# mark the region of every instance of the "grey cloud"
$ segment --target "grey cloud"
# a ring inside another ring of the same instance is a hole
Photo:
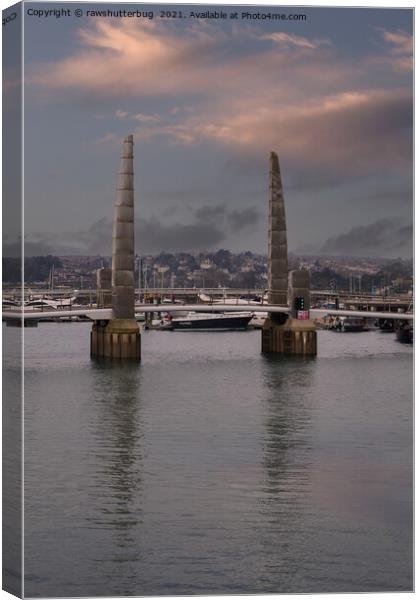
[[[112,234],[112,222],[106,218],[102,218],[96,222],[85,232],[79,232],[79,238],[91,254],[111,254]]]
[[[378,210],[387,216],[391,213],[400,212],[400,216],[408,218],[413,205],[413,189],[410,171],[399,174],[379,172],[375,176],[372,172],[370,177],[345,176],[335,173],[317,172],[310,170],[299,174],[295,172],[287,173],[284,179],[284,186],[287,202],[289,198],[299,198],[306,201],[307,197],[319,200],[323,195],[325,199],[336,197],[337,212],[344,204],[354,206],[359,210],[363,208],[367,221],[378,215]]]
[[[376,203],[380,200],[381,204],[388,202],[389,204],[393,204],[397,206],[412,206],[413,202],[413,188],[410,181],[408,185],[401,184],[400,186],[390,186],[383,188],[379,187],[375,190],[353,199],[352,202],[359,202],[363,204],[366,204],[370,202]]]
[[[25,239],[24,250],[25,256],[32,256],[61,255],[86,254],[88,253],[87,249],[82,243],[77,247],[67,244],[64,240],[61,242],[57,240],[53,241],[50,240],[50,236],[38,236],[37,240]],[[3,257],[19,257],[22,253],[21,242],[12,242],[3,244]]]
[[[222,228],[208,222],[196,222],[189,224],[178,223],[174,224],[165,224],[153,218],[149,220],[136,219],[135,226],[136,252],[141,253],[153,253],[163,251],[191,251],[212,249],[225,240],[226,235]],[[95,254],[110,255],[112,250],[112,224],[110,220],[102,219],[92,225],[88,230],[71,233],[64,233],[60,236],[49,234],[42,235],[38,234],[25,242],[25,255],[30,256],[51,254],[60,255],[97,255]],[[5,245],[5,256],[17,256],[21,253],[19,244]]]
[[[304,167],[299,161],[289,159],[287,149],[280,143],[270,145],[278,153],[284,188],[290,191],[300,191],[320,189],[334,185],[340,185],[348,181],[354,181],[354,172],[346,177],[341,171],[333,171],[315,166],[305,161]],[[231,156],[225,161],[224,169],[229,176],[237,175],[254,179],[266,183],[259,189],[253,189],[252,196],[267,196],[269,152],[265,151],[257,154],[232,152]]]
[[[34,233],[25,235],[24,246],[24,252],[25,256],[43,256],[51,254],[58,255],[78,255],[101,254],[109,255],[111,252],[112,228],[111,222],[105,219],[101,219],[92,225],[89,229],[81,231],[56,233]],[[6,238],[3,245],[3,256],[14,257],[21,255],[21,242],[18,240],[9,240]]]
[[[346,184],[355,182],[355,173],[344,174],[339,170],[330,171],[331,169],[314,168],[307,164],[303,170],[300,166],[292,165],[288,171],[286,165],[284,181],[289,191],[303,192],[306,191],[317,191],[337,186],[341,186]]]
[[[388,166],[394,168],[401,164],[410,165],[412,158],[411,132],[412,128],[412,98],[410,93],[391,94],[387,96],[374,96],[367,102],[338,111],[334,114],[327,114],[318,119],[304,119],[294,124],[294,133],[303,139],[309,136],[313,139],[321,152],[328,161],[333,161],[342,174],[365,172],[380,167]]]
[[[247,207],[240,209],[227,210],[225,206],[220,204],[216,205],[206,205],[200,208],[195,211],[195,217],[197,221],[211,223],[224,223],[226,228],[235,233],[239,232],[245,229],[249,229],[257,223],[261,215],[254,207]]]
[[[195,251],[215,248],[216,245],[221,243],[225,238],[225,232],[220,228],[214,224],[196,222],[191,224],[178,224],[166,225],[160,222],[156,219],[152,219],[147,221],[141,219],[136,222],[136,248],[138,253],[148,253],[164,251],[180,252]]]
[[[385,171],[399,171],[409,176],[412,163],[412,137],[413,103],[411,90],[384,90],[350,94],[341,94],[324,105],[321,101],[314,109],[311,105],[296,108],[296,112],[286,116],[272,107],[260,116],[257,123],[250,116],[251,111],[229,121],[231,156],[225,165],[226,171],[244,175],[256,175],[266,168],[268,151],[272,149],[278,152],[283,172],[290,173],[291,185],[295,188],[307,188],[314,184],[318,187],[365,175],[379,175]],[[252,142],[241,146],[235,143],[235,135],[247,135]],[[221,117],[220,127],[225,126],[228,120]]]
[[[140,253],[151,253],[163,251],[191,251],[215,249],[220,244],[225,241],[231,232],[237,233],[243,230],[249,230],[259,220],[259,213],[253,208],[245,208],[241,210],[228,210],[222,205],[206,205],[194,211],[192,222],[188,223],[175,223],[169,224],[155,218],[148,219],[136,218],[135,225],[136,251]],[[56,254],[60,255],[85,254],[97,254],[110,255],[112,242],[112,224],[110,219],[102,218],[87,229],[73,233],[65,232],[61,234],[36,234],[26,240],[25,245],[27,255]],[[16,247],[14,256],[19,252]]]
[[[188,224],[181,223],[165,224],[156,219],[137,219],[135,224],[136,252],[140,254],[163,252],[190,252],[216,249],[226,242],[228,235],[224,225],[230,221],[230,228],[236,232],[245,230],[260,217],[254,209],[244,209],[244,211],[231,211],[226,219],[220,223],[196,221]],[[349,231],[329,238],[322,247],[301,247],[297,251],[303,253],[349,255],[389,257],[410,256],[412,251],[413,228],[411,224],[391,219],[381,219],[376,222],[351,228]],[[91,254],[111,255],[112,224],[110,220],[102,219],[95,223],[87,230],[73,234],[69,233],[40,235],[25,238],[25,256],[35,256],[51,254],[62,255]],[[5,240],[4,256],[18,256],[20,252],[20,243]]]
[[[217,221],[224,218],[226,214],[226,209],[227,208],[220,204],[218,205],[206,205],[195,210],[195,217],[197,221],[204,222],[212,222]]]
[[[155,218],[147,219],[138,218],[135,222],[135,230],[136,250],[139,254],[150,253],[156,253],[162,251],[194,251],[200,249],[210,249],[225,239],[225,232],[220,228],[208,222],[195,222],[188,224],[183,223],[167,224]],[[77,238],[79,242],[78,252],[72,252],[83,254],[99,254],[110,255],[112,247],[112,222],[107,219],[102,219],[92,225],[87,232],[79,232]],[[55,244],[54,249],[64,247]]]
[[[321,253],[330,254],[343,254],[375,256],[394,256],[404,254],[409,255],[412,250],[412,243],[413,229],[411,224],[401,223],[401,220],[385,219],[381,219],[371,224],[353,227],[347,232],[328,239],[321,249]]]
[[[259,212],[253,207],[251,207],[241,210],[235,210],[231,211],[228,215],[228,221],[232,228],[233,232],[238,232],[251,227],[256,224],[259,220],[261,216]]]
[[[335,109],[321,112],[317,115],[311,113],[298,115],[288,121],[261,123],[260,133],[262,139],[266,139],[272,144],[275,138],[284,140],[279,153],[287,162],[295,166],[302,165],[301,170],[311,169],[322,180],[327,173],[329,178],[338,180],[340,176],[353,176],[390,168],[410,168],[412,157],[412,93],[397,92],[388,94],[372,94],[365,99],[357,102],[340,105]]]
[[[225,241],[231,232],[236,233],[246,229],[251,229],[259,219],[259,213],[252,207],[239,210],[229,210],[221,204],[205,205],[193,211],[193,223],[185,223],[165,224],[156,219],[146,220],[142,219],[136,220],[136,242],[139,252],[182,251],[190,251],[214,249],[220,244]]]
[[[47,242],[41,241],[39,242],[25,242],[25,255],[30,256],[43,256],[47,255],[52,254],[52,248]],[[11,258],[11,257],[15,258],[22,255],[22,249],[21,242],[18,241],[14,242],[5,242],[3,245],[3,257]]]
[[[189,200],[195,200],[198,198],[210,198],[215,195],[215,191],[202,187],[188,187],[190,188],[163,190],[144,190],[143,193],[144,197],[151,201],[164,199],[165,200],[176,201],[176,202],[188,199]]]

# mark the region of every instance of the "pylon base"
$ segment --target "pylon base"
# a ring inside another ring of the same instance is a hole
[[[314,324],[312,320],[301,320],[288,318],[284,324],[280,324],[273,319],[270,315],[264,323],[262,330],[262,353],[277,353],[287,355],[306,355],[313,356],[317,354],[317,332]]]
[[[120,320],[116,319],[108,322],[95,322],[92,328],[91,335],[91,356],[122,360],[135,360],[140,361],[141,357],[141,338],[139,328],[135,320],[128,319]]]

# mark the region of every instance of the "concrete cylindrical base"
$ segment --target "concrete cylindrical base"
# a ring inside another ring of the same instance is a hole
[[[97,322],[93,325],[91,333],[91,357],[100,357],[123,360],[131,359],[139,361],[141,358],[141,341],[140,332],[137,324],[134,320],[134,327],[117,328],[112,320],[109,324]]]
[[[303,321],[289,318],[283,326],[274,322],[269,316],[263,325],[262,334],[262,353],[278,353],[288,355],[317,355],[317,333],[312,320]]]

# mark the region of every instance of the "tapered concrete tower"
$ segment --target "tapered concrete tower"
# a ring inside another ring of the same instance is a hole
[[[305,271],[293,271],[288,275],[287,246],[287,235],[284,198],[278,157],[276,153],[271,152],[270,159],[269,206],[268,272],[268,303],[280,306],[289,306],[289,314],[279,313],[271,313],[265,321],[262,331],[262,353],[272,353],[302,355],[314,355],[317,351],[317,341],[314,323],[309,318],[310,299],[309,290],[309,273]]]
[[[117,194],[114,212],[112,248],[112,293],[113,321],[114,325],[125,327],[127,321],[131,322],[134,318],[134,199],[133,136],[129,135],[123,141],[117,187]]]
[[[287,307],[288,275],[287,248],[287,236],[285,210],[283,191],[278,157],[276,153],[270,152],[270,159],[269,211],[269,230],[268,253],[268,275],[269,303]]]
[[[134,189],[133,180],[134,176],[133,163],[133,136],[129,135],[123,141],[114,212],[112,247],[112,303],[113,319],[107,323],[98,323],[93,327],[91,339],[91,355],[122,359],[140,359],[140,333],[135,317],[134,306],[135,302],[134,287]]]

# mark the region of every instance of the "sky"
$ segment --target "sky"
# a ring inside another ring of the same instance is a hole
[[[87,10],[134,10],[138,4],[25,3],[25,241],[27,254],[110,254],[113,207],[121,141],[129,132],[135,135],[135,180],[136,250],[138,254],[226,249],[267,253],[269,152],[274,150],[279,156],[285,196],[289,251],[300,253],[406,257],[412,256],[413,189],[412,182],[412,11],[404,9],[216,7],[230,17],[225,20],[188,18],[192,10],[205,11],[204,6],[178,5],[185,18],[160,18],[161,5],[140,5],[141,11],[154,11],[154,18],[88,17]],[[306,14],[306,20],[241,19],[241,12]],[[82,8],[83,16],[42,17],[28,14],[29,9],[57,10]],[[238,19],[230,18],[232,12],[240,13]]]

